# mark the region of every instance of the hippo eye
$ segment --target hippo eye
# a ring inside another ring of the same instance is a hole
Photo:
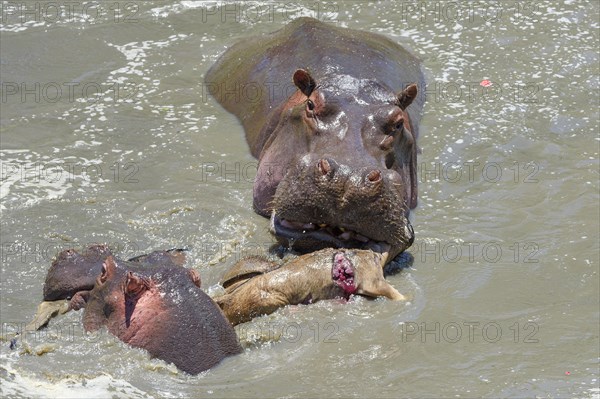
[[[400,131],[401,130],[402,130],[404,126],[403,122],[399,122],[395,125],[395,129]]]
[[[314,111],[315,106],[312,100],[308,100],[307,103],[307,110],[312,111]]]

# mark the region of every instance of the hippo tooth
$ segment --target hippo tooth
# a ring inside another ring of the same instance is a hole
[[[319,227],[323,228],[327,227],[327,224],[323,223],[322,223],[318,225]]]
[[[296,225],[293,223],[285,219],[282,219],[280,223],[281,223],[282,226],[288,228],[292,228],[292,229],[296,228]]]
[[[354,238],[359,241],[367,243],[369,240],[368,238],[360,234],[356,233]]]

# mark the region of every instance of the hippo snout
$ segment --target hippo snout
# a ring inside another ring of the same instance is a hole
[[[305,168],[304,175],[311,175],[314,185],[327,184],[338,185],[338,191],[343,195],[348,192],[358,192],[355,194],[362,195],[368,194],[372,191],[374,195],[373,189],[381,188],[383,184],[384,176],[381,170],[376,166],[356,168],[352,167],[348,164],[341,164],[329,157],[318,159],[314,164],[314,168],[312,165]]]
[[[345,160],[337,160],[333,155],[317,157],[304,157],[298,167],[291,169],[281,182],[275,194],[273,211],[271,215],[271,232],[278,237],[283,245],[291,246],[300,251],[309,251],[330,246],[341,248],[370,248],[376,244],[386,244],[392,247],[391,254],[396,255],[411,245],[414,239],[414,233],[407,216],[408,207],[404,195],[404,181],[397,172],[375,162],[370,163]]]

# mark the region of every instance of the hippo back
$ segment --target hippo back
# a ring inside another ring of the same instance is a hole
[[[213,300],[190,280],[185,276],[184,269],[180,269],[181,277],[169,276],[165,273],[155,273],[152,278],[157,283],[161,285],[164,312],[159,313],[151,320],[146,320],[136,335],[129,343],[134,346],[140,347],[149,351],[152,356],[174,363],[178,368],[193,375],[211,368],[227,357],[241,352],[237,337],[233,329]]]

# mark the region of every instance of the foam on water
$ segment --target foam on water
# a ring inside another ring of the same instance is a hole
[[[4,397],[22,397],[79,399],[84,398],[152,398],[152,396],[133,386],[123,379],[116,379],[107,374],[96,376],[73,375],[48,378],[32,375],[25,371],[17,371],[11,364],[6,362],[6,358],[2,355],[1,359],[3,364],[0,368],[0,394]]]
[[[9,207],[13,208],[30,207],[44,200],[55,198],[61,198],[72,185],[73,175],[63,168],[64,160],[49,157],[27,150],[10,150],[0,150],[0,156],[2,160],[2,179],[0,185],[0,209],[5,210]]]

